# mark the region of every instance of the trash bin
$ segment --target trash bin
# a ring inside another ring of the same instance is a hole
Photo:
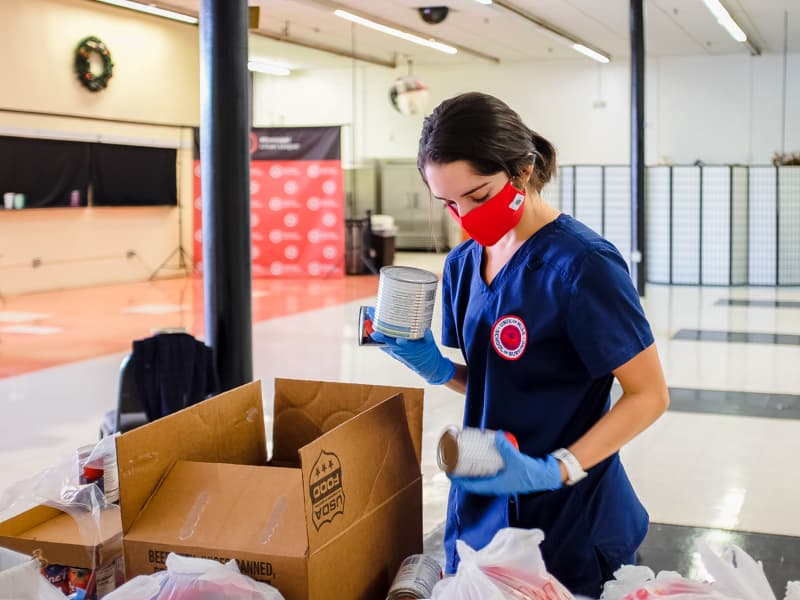
[[[346,256],[345,269],[347,274],[363,274],[367,270],[364,258],[364,253],[365,247],[364,240],[367,230],[368,222],[367,218],[362,218],[358,219],[346,219],[345,224],[345,244]]]
[[[374,251],[375,268],[379,269],[384,266],[390,265],[394,264],[395,244],[398,229],[394,224],[394,218],[389,215],[372,215],[371,219],[372,237],[372,247]]]

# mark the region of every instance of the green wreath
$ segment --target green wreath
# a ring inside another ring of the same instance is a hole
[[[92,36],[88,36],[80,41],[75,51],[75,57],[74,64],[78,79],[82,85],[93,92],[106,88],[108,84],[108,80],[112,77],[114,64],[109,51],[105,44],[99,38]],[[97,53],[101,59],[103,64],[103,69],[100,74],[96,74],[91,71],[90,57],[92,53]]]

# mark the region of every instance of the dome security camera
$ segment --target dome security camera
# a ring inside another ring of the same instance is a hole
[[[418,11],[421,17],[426,23],[434,25],[443,22],[449,13],[449,7],[445,6],[431,6],[427,7],[419,7]]]

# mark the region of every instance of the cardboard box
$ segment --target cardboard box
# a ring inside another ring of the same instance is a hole
[[[51,564],[92,569],[109,565],[122,557],[122,532],[119,509],[115,506],[99,513],[96,520],[90,512],[77,512],[69,514],[52,507],[40,505],[0,523],[0,546],[30,555],[37,551]]]
[[[236,559],[243,573],[277,587],[287,599],[383,599],[403,558],[422,551],[422,493],[420,464],[423,392],[419,389],[279,379],[275,381],[273,456],[268,464],[260,382],[245,385],[120,436],[117,443],[126,570],[128,578],[161,570],[168,552],[226,560]]]

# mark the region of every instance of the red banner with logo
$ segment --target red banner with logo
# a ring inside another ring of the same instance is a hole
[[[294,278],[343,276],[345,271],[344,220],[344,197],[340,150],[340,127],[273,127],[267,128],[254,128],[251,132],[250,194],[251,258],[252,276],[259,277]],[[202,273],[202,221],[201,172],[197,149],[199,145],[195,142],[194,185],[194,262],[196,272]]]

